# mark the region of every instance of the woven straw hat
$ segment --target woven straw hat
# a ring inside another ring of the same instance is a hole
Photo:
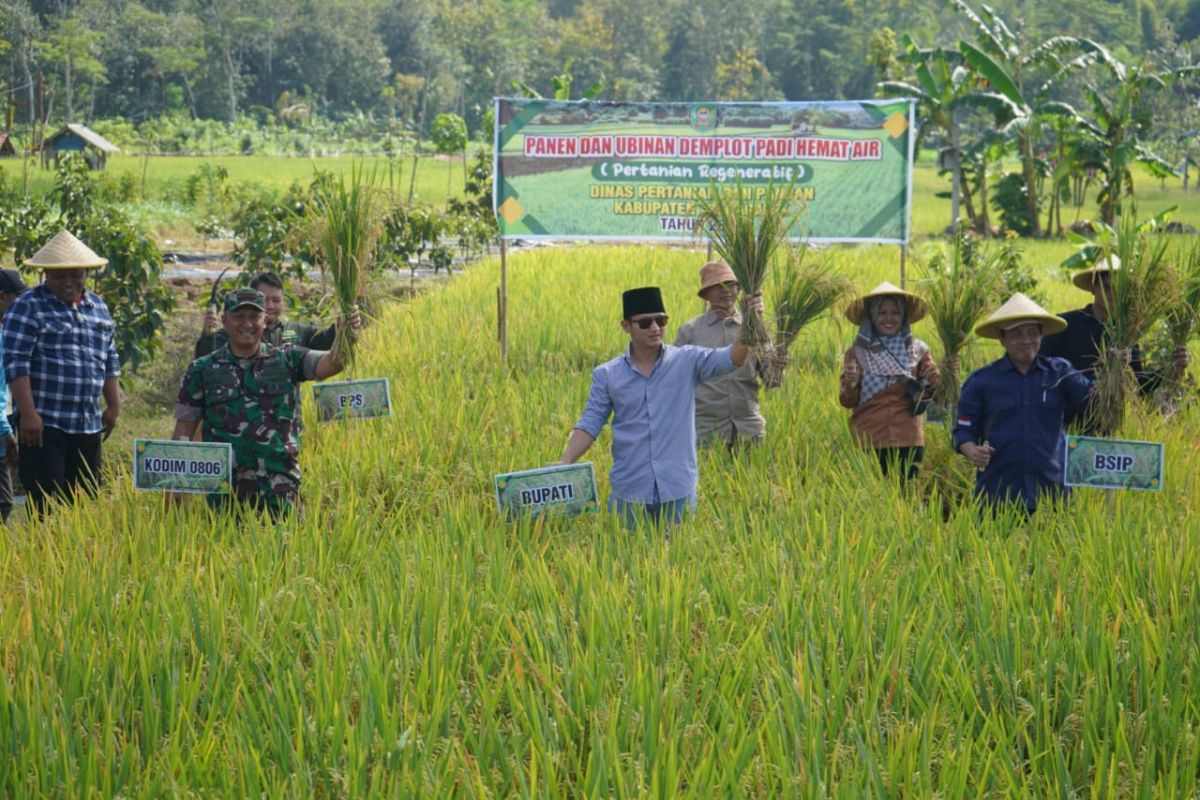
[[[981,337],[998,339],[1001,331],[1030,322],[1041,323],[1043,335],[1058,333],[1066,329],[1068,322],[1048,312],[1025,295],[1017,292],[985,321],[976,327],[975,332]]]
[[[1121,269],[1121,260],[1114,254],[1097,261],[1092,268],[1075,274],[1072,278],[1073,284],[1081,290],[1091,293],[1095,277],[1101,273],[1108,273]]]
[[[107,264],[107,259],[100,257],[78,239],[66,230],[61,230],[34,255],[24,262],[25,266],[46,269],[100,268]]]
[[[911,324],[923,318],[927,312],[925,301],[916,295],[885,281],[879,284],[869,292],[853,300],[847,307],[845,311],[846,318],[857,325],[861,323],[871,300],[878,297],[894,297],[904,304],[906,311],[906,320]]]

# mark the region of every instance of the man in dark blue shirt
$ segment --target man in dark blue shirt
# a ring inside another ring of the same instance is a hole
[[[1030,513],[1036,511],[1039,495],[1064,495],[1065,419],[1084,413],[1090,401],[1092,382],[1064,359],[1038,355],[1043,333],[1062,331],[1067,324],[1060,318],[1050,314],[1019,292],[975,330],[980,336],[999,339],[1005,350],[1005,356],[971,374],[963,387],[954,435],[955,447],[979,469],[975,494],[993,506],[1013,502]]]

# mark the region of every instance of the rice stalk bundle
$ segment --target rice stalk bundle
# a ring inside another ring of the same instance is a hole
[[[744,190],[739,181],[734,187],[721,187],[711,184],[708,196],[700,200],[696,231],[709,237],[715,250],[730,266],[743,292],[742,306],[743,318],[742,342],[760,353],[771,349],[771,335],[761,315],[747,306],[748,297],[761,293],[772,260],[780,246],[787,240],[798,215],[792,210],[790,187],[779,187],[772,183],[762,191],[749,187]]]
[[[339,359],[345,365],[353,362],[356,333],[344,323],[356,313],[356,307],[365,290],[373,264],[378,240],[382,230],[383,216],[382,190],[377,184],[374,173],[355,168],[348,177],[327,175],[320,181],[316,193],[321,211],[314,224],[313,237],[315,248],[320,255],[320,267],[331,284],[338,307],[338,334],[334,348]]]
[[[1131,214],[1120,220],[1116,249],[1122,267],[1111,272],[1111,298],[1106,307],[1106,332],[1105,349],[1096,367],[1096,383],[1091,415],[1096,430],[1105,435],[1117,431],[1123,423],[1129,398],[1136,395],[1136,381],[1125,355],[1141,340],[1176,306],[1179,293],[1179,280],[1170,262],[1166,257],[1167,239],[1150,230],[1140,229]]]
[[[812,261],[806,259],[808,250],[805,244],[787,248],[787,259],[781,266],[782,271],[774,274],[772,298],[775,332],[773,341],[775,352],[784,355],[803,328],[820,317],[844,299],[852,290],[853,282],[835,269],[831,260]],[[768,369],[779,370],[773,359]],[[777,382],[783,376],[774,374],[770,377]]]
[[[938,254],[923,267],[924,277],[919,282],[919,292],[927,303],[929,315],[942,346],[943,355],[939,365],[941,379],[934,396],[934,402],[946,408],[953,408],[957,403],[962,389],[958,371],[958,357],[972,335],[974,328],[989,309],[997,303],[1003,282],[1000,252],[975,250],[971,262],[964,257],[964,245],[961,239],[956,239],[947,265],[943,254]]]
[[[1173,351],[1186,345],[1200,328],[1200,242],[1193,242],[1186,250],[1180,253],[1176,273],[1178,284],[1177,301],[1166,314],[1165,325],[1168,343],[1167,364],[1163,374],[1162,386],[1167,395],[1177,399],[1184,388],[1185,368],[1176,363],[1173,357]]]

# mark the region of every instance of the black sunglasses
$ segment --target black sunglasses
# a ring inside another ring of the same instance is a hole
[[[631,323],[636,324],[641,330],[648,330],[652,324],[657,324],[660,329],[665,329],[668,322],[668,316],[664,314],[650,317],[643,317],[636,320],[630,320]]]

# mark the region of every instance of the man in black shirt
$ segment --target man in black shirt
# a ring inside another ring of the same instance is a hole
[[[1093,302],[1081,309],[1059,314],[1069,324],[1064,332],[1043,336],[1039,355],[1065,358],[1079,371],[1092,378],[1106,344],[1107,311],[1112,301],[1112,272],[1120,268],[1120,261],[1114,254],[1094,264],[1091,269],[1077,273],[1072,280],[1076,287],[1092,294]],[[1148,394],[1157,388],[1162,379],[1160,374],[1146,370],[1140,349],[1134,346],[1129,355],[1129,365],[1136,376],[1141,394]],[[1185,369],[1189,365],[1190,358],[1186,347],[1180,347],[1173,354],[1174,361]]]

